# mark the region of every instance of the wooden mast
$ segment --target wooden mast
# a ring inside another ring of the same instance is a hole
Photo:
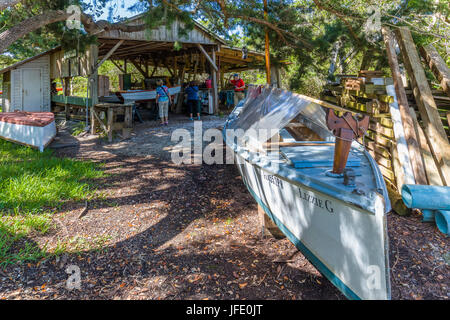
[[[266,72],[266,78],[267,84],[271,85],[271,78],[270,59],[270,51],[269,36],[268,29],[269,28],[265,27],[265,52]],[[267,0],[264,0],[264,17],[267,22],[268,20],[268,9]]]

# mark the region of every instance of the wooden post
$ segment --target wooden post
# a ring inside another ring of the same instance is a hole
[[[122,131],[123,138],[126,139],[130,138],[133,125],[132,112],[133,106],[131,105],[125,105],[124,107],[125,111],[124,122],[124,127]]]
[[[275,223],[269,218],[262,207],[258,204],[258,215],[260,223],[261,231],[263,238],[267,230],[269,232],[277,239],[285,238],[285,236]]]
[[[97,121],[95,116],[96,114],[95,108],[96,107],[92,106],[90,114],[91,124],[91,133],[93,136],[96,132]]]
[[[113,133],[114,115],[114,110],[112,107],[108,107],[110,108],[107,108],[107,124],[108,134],[107,132],[108,138],[108,142],[110,142],[111,143],[113,139]]]
[[[266,78],[267,84],[271,85],[271,76],[270,57],[270,51],[269,36],[268,29],[269,28],[265,27],[265,53],[266,73]],[[264,0],[264,18],[267,22],[268,20],[268,9],[267,0]]]
[[[89,56],[90,60],[89,62],[90,66],[90,75],[88,76],[89,96],[87,97],[88,101],[90,99],[92,104],[91,106],[91,134],[95,134],[95,119],[93,115],[93,111],[94,107],[98,102],[98,71],[97,67],[98,53],[98,45],[90,45],[90,50],[89,48],[90,54]]]
[[[63,80],[64,92],[64,96],[68,97],[71,93],[70,86],[70,82],[71,78],[69,77],[65,77]],[[69,120],[70,118],[70,106],[67,102],[65,105],[65,114],[66,120]]]
[[[433,45],[430,45],[420,48],[420,52],[423,58],[427,61],[428,65],[433,72],[436,78],[440,83],[444,91],[450,98],[450,69],[448,68],[446,63],[439,54]]]
[[[217,83],[217,66],[215,70],[213,70],[212,84],[213,90],[213,98],[214,110],[214,114],[216,114],[217,115],[219,111],[218,92]],[[212,50],[212,59],[215,66],[216,60],[216,55],[214,47]]]
[[[412,37],[411,33],[408,28],[402,27],[397,29],[397,33],[404,63],[410,77],[412,87],[416,102],[424,124],[425,134],[430,143],[429,144],[435,158],[439,170],[441,170],[441,176],[445,177],[445,181],[446,185],[450,185],[450,148],[448,139],[442,123],[440,117],[439,113],[430,88]]]
[[[407,96],[403,84],[397,56],[394,45],[394,40],[392,32],[383,26],[382,31],[386,48],[389,63],[392,75],[400,113],[403,126],[412,168],[415,179],[417,184],[425,185],[427,182],[424,166],[420,152],[418,141],[414,128],[414,123],[410,113]]]

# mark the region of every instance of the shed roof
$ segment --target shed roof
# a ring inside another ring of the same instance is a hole
[[[194,26],[193,30],[190,30],[187,35],[183,36],[179,35],[179,30],[184,24],[178,20],[175,20],[169,28],[164,25],[160,26],[151,30],[147,29],[135,32],[123,32],[119,30],[103,31],[97,34],[98,38],[113,39],[135,40],[140,41],[152,41],[173,42],[177,41],[183,43],[216,44],[226,45],[226,41],[206,28],[196,21],[194,21]],[[139,14],[124,21],[129,25],[139,25],[144,23],[143,18],[145,14]]]
[[[57,51],[61,49],[60,45],[56,47],[51,49],[32,57],[26,59],[15,63],[1,70],[0,69],[0,74],[2,74],[18,67],[27,63],[35,60],[44,56],[52,53]]]

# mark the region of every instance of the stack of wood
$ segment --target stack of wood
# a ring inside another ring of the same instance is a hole
[[[386,182],[396,188],[395,176],[393,165],[393,153],[392,149],[395,144],[395,139],[389,104],[394,101],[394,97],[387,94],[386,86],[393,84],[392,79],[382,77],[385,75],[380,71],[375,71],[361,70],[358,75],[351,75],[339,76],[339,83],[326,85],[325,90],[322,95],[322,100],[330,102],[339,106],[351,112],[369,115],[370,120],[369,128],[363,142],[368,151],[378,163],[381,171],[386,180]]]
[[[351,112],[367,114],[371,117],[370,124],[364,143],[367,149],[377,162],[390,191],[391,202],[396,213],[404,214],[408,212],[399,195],[403,185],[410,184],[450,186],[450,125],[450,70],[433,46],[429,45],[420,49],[420,55],[408,28],[402,26],[394,33],[386,28],[382,30],[392,78],[385,78],[381,72],[363,70],[356,76],[341,76],[339,83],[326,85],[322,99],[337,105]],[[424,65],[430,68],[439,82],[441,90],[432,90],[425,73]],[[397,44],[400,49],[400,55],[396,52]]]
[[[425,183],[416,183],[422,184],[450,186],[450,147],[449,140],[448,119],[450,99],[450,71],[446,64],[435,48],[430,45],[417,49],[408,28],[402,27],[397,30],[395,34],[402,54],[402,59],[410,81],[408,88],[399,87],[399,91],[404,91],[407,100],[405,104],[408,108],[413,121],[413,126],[420,151],[422,163],[425,173]],[[432,90],[425,73],[424,65],[430,68],[439,82],[442,91]]]

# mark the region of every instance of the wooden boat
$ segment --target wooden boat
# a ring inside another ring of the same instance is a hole
[[[237,105],[226,121],[223,133],[227,145],[234,153],[234,158],[244,183],[253,197],[280,229],[315,266],[325,276],[350,299],[390,299],[390,288],[386,215],[391,209],[385,184],[377,164],[367,151],[355,141],[336,138],[329,127],[343,120],[322,106],[339,108],[312,98],[277,89],[253,87],[249,89],[247,97]],[[345,161],[343,174],[334,172],[336,165],[335,158],[340,156],[337,151],[340,143],[348,144],[348,157]],[[268,142],[268,138],[279,138],[279,143]],[[347,113],[347,119],[358,119]]]
[[[48,146],[56,135],[56,130],[54,114],[50,112],[9,112],[5,113],[0,113],[0,138],[13,142],[36,148],[43,152],[44,148]]]
[[[128,103],[141,102],[148,101],[156,99],[156,90],[129,90],[122,92],[118,92],[114,95],[99,98],[100,102],[121,103]],[[181,92],[181,86],[177,86],[169,88],[169,94],[172,96]]]

